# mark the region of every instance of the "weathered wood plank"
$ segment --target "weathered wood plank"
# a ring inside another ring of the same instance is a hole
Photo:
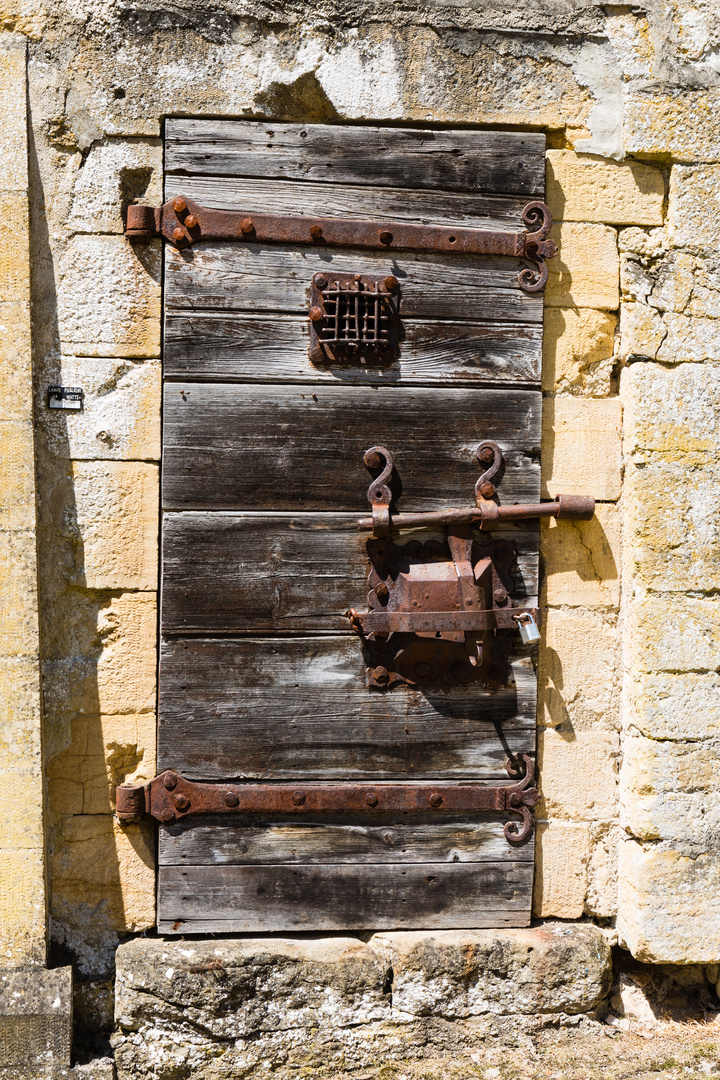
[[[282,515],[186,512],[163,515],[163,583],[161,628],[163,633],[224,633],[272,631],[351,631],[344,613],[351,607],[365,611],[367,603],[367,535],[356,528],[357,515]],[[495,533],[515,543],[519,558],[513,572],[516,600],[533,605],[537,602],[538,530],[510,526]],[[445,535],[424,530],[402,534],[400,541],[443,539]],[[476,533],[477,544],[488,542],[488,534]]]
[[[257,932],[422,926],[428,929],[447,927],[520,926],[529,924],[533,864],[526,862],[496,863],[421,863],[364,865],[188,866],[160,866],[159,873],[160,931],[171,932],[175,922],[185,923],[174,931],[204,932],[209,927],[226,932]]]
[[[404,337],[397,360],[383,366],[366,366],[350,363],[317,365],[308,358],[309,321],[306,315],[293,316],[206,312],[191,313],[172,311],[165,320],[163,368],[166,376],[194,377],[219,381],[235,379],[262,382],[318,382],[352,384],[410,385],[427,383],[540,385],[543,329],[541,325],[409,320],[403,322]]]
[[[535,736],[536,681],[529,658],[512,661],[514,685],[492,692],[478,685],[426,687],[422,690],[403,685],[384,693],[367,689],[361,642],[356,638],[306,637],[302,638],[174,638],[161,642],[158,769],[174,768],[193,779],[292,778],[320,779],[457,777],[508,781],[504,763],[508,754],[533,752]]]
[[[418,190],[344,184],[292,182],[238,177],[167,175],[165,179],[165,200],[181,195],[209,208],[257,213],[267,213],[410,222],[414,224],[451,225],[492,230],[521,231],[527,228],[522,219],[522,211],[528,200],[524,196],[460,193],[437,190]]]
[[[164,399],[164,433],[163,504],[165,509],[220,509],[340,511],[364,512],[369,475],[362,461],[367,448],[380,443],[393,452],[402,488],[400,507],[407,511],[471,505],[480,469],[474,452],[484,438],[498,442],[505,456],[505,472],[500,490],[503,503],[538,501],[540,492],[539,448],[542,395],[536,391],[453,389],[276,386],[185,382],[166,385]]]
[[[374,864],[405,862],[533,862],[534,837],[518,845],[508,843],[503,832],[505,819],[491,814],[447,822],[435,816],[390,817],[380,823],[375,819],[312,818],[301,822],[236,815],[212,819],[189,818],[171,826],[161,826],[159,832],[159,865],[223,865],[324,864],[331,863]]]
[[[166,309],[208,309],[307,314],[309,289],[313,274],[320,271],[332,278],[332,273],[393,274],[399,279],[401,291],[401,316],[405,318],[492,321],[542,324],[542,295],[522,293],[517,281],[521,260],[505,258],[404,252],[389,255],[384,252],[308,247],[288,248],[240,242],[201,242],[191,248],[179,251],[168,245],[164,246]]]
[[[267,178],[414,188],[433,188],[543,197],[545,136],[526,132],[410,129],[365,126],[273,123],[251,121],[168,119],[165,131],[165,173]]]

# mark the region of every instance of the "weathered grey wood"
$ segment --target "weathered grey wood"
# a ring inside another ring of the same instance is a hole
[[[424,928],[529,925],[533,865],[527,862],[477,863],[439,863],[356,865],[339,864],[315,865],[159,867],[159,900],[162,917],[160,932],[171,932],[175,921],[186,924],[174,930],[241,932],[407,927],[420,925]]]
[[[285,515],[186,512],[163,515],[163,583],[161,628],[163,633],[193,632],[218,633],[301,630],[306,631],[351,631],[344,613],[351,607],[365,611],[367,604],[367,534],[357,530],[357,515],[313,514]],[[518,552],[513,598],[529,605],[537,602],[538,530],[510,526],[495,533],[515,543]],[[443,534],[421,530],[400,535],[399,542],[445,538]],[[479,545],[488,537],[477,532]]]
[[[530,753],[534,749],[536,682],[530,661],[520,658],[512,662],[515,685],[492,692],[478,685],[426,687],[423,691],[400,685],[389,692],[370,691],[365,684],[365,663],[360,639],[343,637],[247,638],[172,638],[161,642],[158,769],[174,768],[193,779],[269,778],[275,779],[303,777],[307,779],[459,777],[508,781],[504,763],[509,753]]]
[[[527,228],[522,219],[522,211],[528,201],[527,197],[441,191],[374,187],[344,184],[292,182],[238,177],[167,175],[165,179],[165,200],[181,195],[209,208],[257,213],[267,213],[377,220],[406,221],[416,224],[452,225],[492,230],[522,231]]]
[[[275,123],[248,121],[169,119],[165,131],[165,173],[173,173],[347,183],[414,188],[434,188],[543,197],[545,136],[537,133],[498,131],[438,130]]]
[[[486,814],[462,820],[445,821],[436,815],[421,815],[367,819],[317,818],[291,821],[274,818],[252,818],[239,815],[208,818],[189,818],[171,826],[161,826],[159,832],[159,865],[251,865],[338,863],[365,864],[397,863],[401,859],[406,862],[533,862],[534,836],[521,844],[509,844],[502,831],[507,818]]]
[[[402,252],[391,255],[381,252],[303,247],[292,248],[241,242],[207,242],[179,251],[167,244],[164,249],[167,309],[207,309],[308,314],[308,290],[313,274],[320,271],[332,278],[332,273],[394,274],[400,282],[402,318],[439,319],[542,323],[542,296],[521,291],[517,282],[521,261],[508,258]]]
[[[516,324],[403,320],[404,335],[398,359],[384,366],[364,366],[351,362],[319,365],[308,360],[309,322],[307,316],[172,311],[165,320],[164,371],[166,376],[194,377],[218,381],[235,379],[257,382],[315,382],[353,384],[411,385],[432,383],[539,386],[541,373],[542,326],[534,324]]]
[[[406,511],[471,505],[480,468],[474,453],[483,439],[497,440],[506,458],[501,488],[503,502],[537,502],[540,494],[540,473],[537,455],[540,442],[541,396],[537,391],[454,389],[277,386],[180,382],[165,385],[163,503],[165,509],[213,509],[366,511],[369,475],[362,461],[369,446],[384,444],[393,454],[403,488],[399,506]]]

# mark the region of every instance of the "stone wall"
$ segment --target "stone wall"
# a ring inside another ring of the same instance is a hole
[[[41,896],[38,686],[32,500],[37,479],[37,547],[44,714],[51,935],[85,981],[106,979],[120,938],[153,927],[154,853],[150,827],[117,828],[112,815],[114,786],[154,773],[160,358],[160,246],[131,247],[122,235],[124,210],[131,201],[161,201],[163,117],[176,114],[299,120],[521,126],[548,134],[548,196],[560,248],[545,295],[543,493],[591,493],[600,503],[591,523],[552,523],[543,531],[545,637],[539,654],[542,802],[538,810],[536,913],[542,917],[616,919],[621,942],[647,961],[714,962],[720,959],[717,815],[719,626],[717,590],[718,346],[717,190],[720,165],[720,79],[713,59],[720,42],[720,18],[706,2],[604,8],[587,0],[410,7],[388,11],[374,0],[306,5],[184,0],[5,4],[0,98],[5,131],[23,131],[25,42],[30,120],[25,181],[22,144],[12,144],[17,171],[0,183],[5,218],[21,215],[23,192],[29,189],[35,432],[29,428],[28,299],[19,240],[0,264],[3,309],[22,343],[2,367],[14,390],[3,396],[2,424],[20,439],[16,469],[26,485],[3,542],[25,544],[26,592],[4,583],[4,641],[19,641],[0,662],[27,673],[27,693],[3,698],[13,719],[32,714],[27,770],[12,791],[35,809],[35,833],[2,832],[7,868],[33,865],[33,896]],[[47,411],[46,387],[58,382],[86,389],[85,411],[77,414]],[[1,892],[2,948],[20,935],[12,895]],[[18,566],[19,548],[9,547],[8,565]]]

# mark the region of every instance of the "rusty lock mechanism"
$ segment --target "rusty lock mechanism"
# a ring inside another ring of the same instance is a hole
[[[497,528],[498,524],[545,517],[590,519],[594,513],[594,499],[576,496],[560,496],[552,502],[501,506],[494,501],[504,460],[499,446],[490,440],[479,445],[476,455],[485,469],[475,485],[476,506],[421,513],[391,513],[392,495],[389,484],[394,468],[393,454],[383,446],[373,446],[363,455],[366,466],[379,474],[367,490],[373,516],[358,520],[358,527],[374,532],[367,545],[370,567],[368,578],[368,611],[360,613],[353,609],[347,613],[352,629],[362,637],[367,661],[367,686],[385,691],[399,684],[468,683],[478,680],[494,688],[507,684],[510,674],[508,659],[513,634],[519,632],[525,644],[538,639],[539,610],[513,604],[513,582],[510,572],[517,556],[514,542],[494,535],[484,543],[473,535],[473,525],[482,533]],[[422,544],[416,538],[401,546],[390,537],[398,529],[445,528],[445,543],[434,539]]]

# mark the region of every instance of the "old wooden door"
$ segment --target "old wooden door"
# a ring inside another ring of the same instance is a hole
[[[512,783],[504,764],[509,755],[534,754],[536,685],[532,656],[515,633],[506,685],[435,683],[369,687],[362,645],[344,613],[367,608],[368,538],[355,524],[368,510],[365,450],[380,443],[394,453],[403,512],[471,504],[481,467],[475,455],[482,440],[495,440],[505,456],[502,503],[538,501],[542,298],[518,288],[519,259],[465,255],[335,249],[308,239],[307,245],[211,242],[165,251],[163,490],[159,765],[203,781],[355,782],[450,780],[494,785]],[[503,834],[509,814],[205,815],[159,828],[159,927],[162,932],[316,930],[347,928],[523,926],[530,921],[534,837],[518,846]],[[174,120],[166,128],[166,199],[181,195],[213,208],[519,230],[524,204],[544,196],[544,137],[536,134]],[[402,326],[399,357],[388,363],[310,362],[309,284],[317,273],[394,275],[399,282]],[[518,553],[510,569],[514,600],[532,604],[537,591],[538,523],[502,526]]]

